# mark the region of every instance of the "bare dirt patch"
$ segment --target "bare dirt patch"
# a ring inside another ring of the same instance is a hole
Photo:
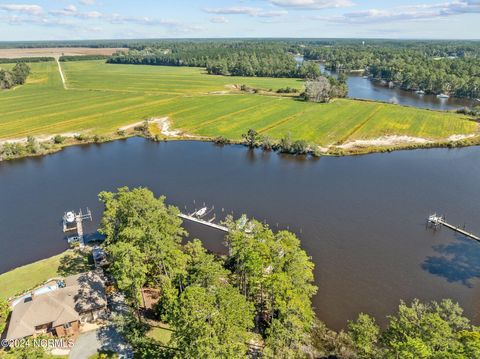
[[[25,136],[24,138],[16,138],[10,139],[0,140],[0,146],[4,145],[5,144],[15,144],[13,143],[23,144],[27,143],[28,140]],[[41,135],[39,136],[35,136],[35,139],[39,142],[44,142],[51,141],[58,135]],[[65,138],[75,138],[73,137],[80,135],[77,133],[64,133],[60,134],[57,134]]]
[[[386,136],[374,139],[368,140],[357,140],[346,143],[336,147],[343,149],[351,150],[352,149],[370,147],[386,147],[399,145],[414,144],[427,144],[433,142],[425,138],[406,136],[398,136],[394,135],[392,136]]]
[[[451,141],[460,141],[472,138],[476,136],[475,134],[470,134],[468,135],[453,135],[451,136],[446,140]]]
[[[150,125],[154,124],[157,125],[162,135],[167,137],[174,138],[199,138],[201,137],[188,134],[180,130],[172,130],[170,121],[168,117],[164,117],[162,118],[154,118],[147,120],[148,124]],[[126,131],[134,129],[136,127],[143,126],[146,121],[141,121],[128,125],[124,126],[118,129],[121,131]]]
[[[22,48],[4,49],[0,49],[0,58],[11,58],[34,57],[53,57],[57,58],[61,56],[70,56],[93,55],[102,55],[109,56],[113,54],[118,51],[127,51],[127,49],[121,48],[96,48],[74,47],[67,47],[65,48]]]
[[[136,127],[143,126],[145,122],[145,120],[134,123],[119,128],[120,131],[126,131],[134,129]],[[150,119],[146,120],[150,126],[150,124],[155,124],[159,125],[164,121],[169,119],[165,117],[166,118]]]

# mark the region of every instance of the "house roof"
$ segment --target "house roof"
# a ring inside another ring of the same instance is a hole
[[[81,314],[93,310],[100,309],[106,306],[106,298],[103,280],[99,275],[94,272],[89,272],[67,277],[65,280],[65,287],[48,293],[35,296],[31,300],[27,299],[17,304],[13,309],[7,334],[7,340],[13,340],[33,335],[35,332],[35,327],[52,323],[53,327],[79,320]]]

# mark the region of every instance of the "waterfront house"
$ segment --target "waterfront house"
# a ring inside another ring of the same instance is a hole
[[[13,307],[6,338],[8,340],[13,340],[41,335],[64,337],[65,336],[73,336],[77,334],[81,323],[94,322],[106,314],[107,303],[104,282],[101,276],[95,272],[87,272],[65,278],[64,283],[65,285],[47,293],[27,297]]]

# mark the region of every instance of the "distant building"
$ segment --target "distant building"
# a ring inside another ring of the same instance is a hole
[[[59,336],[60,337],[74,335],[78,332],[81,322],[94,322],[105,314],[107,305],[104,282],[100,275],[94,272],[88,272],[65,278],[65,287],[46,293],[27,298],[14,306],[8,328],[6,339],[12,340],[41,335]]]

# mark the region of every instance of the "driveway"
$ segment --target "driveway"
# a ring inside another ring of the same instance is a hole
[[[87,359],[100,351],[111,351],[117,353],[120,359],[124,359],[133,358],[133,353],[131,348],[123,339],[113,325],[109,325],[101,328],[80,334],[69,356],[70,359]]]

